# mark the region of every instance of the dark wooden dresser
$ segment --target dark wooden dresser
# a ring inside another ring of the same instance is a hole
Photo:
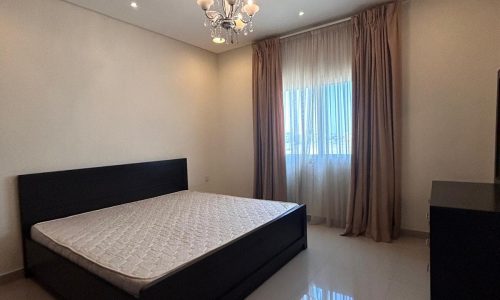
[[[500,299],[500,185],[490,184],[434,181],[432,185],[430,216],[430,244],[431,260],[430,264],[431,278],[431,300],[454,299]]]

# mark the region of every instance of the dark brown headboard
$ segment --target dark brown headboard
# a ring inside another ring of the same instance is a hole
[[[30,227],[39,222],[45,221],[121,204],[140,200],[174,192],[188,189],[187,168],[187,159],[176,159],[161,161],[149,162],[81,169],[24,175],[18,176],[18,186],[23,240],[30,237]]]

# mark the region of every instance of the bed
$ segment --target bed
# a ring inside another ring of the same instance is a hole
[[[67,299],[242,299],[307,246],[306,215],[305,206],[281,202],[249,199],[189,191],[187,177],[187,159],[160,161],[24,175],[18,176],[18,182],[24,257],[25,275],[33,278],[57,296]]]

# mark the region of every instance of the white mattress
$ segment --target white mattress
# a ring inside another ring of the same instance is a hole
[[[142,287],[160,277],[176,270],[192,260],[208,254],[236,238],[278,217],[297,205],[291,203],[250,199],[188,191],[183,191],[130,203],[36,224],[31,229],[31,235],[33,239],[113,284],[134,295],[138,295]]]

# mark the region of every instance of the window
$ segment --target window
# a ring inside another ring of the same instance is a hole
[[[316,88],[292,89],[284,91],[285,146],[287,155],[303,154],[316,155],[351,155],[352,119],[352,84],[349,80],[344,82],[323,85]]]

